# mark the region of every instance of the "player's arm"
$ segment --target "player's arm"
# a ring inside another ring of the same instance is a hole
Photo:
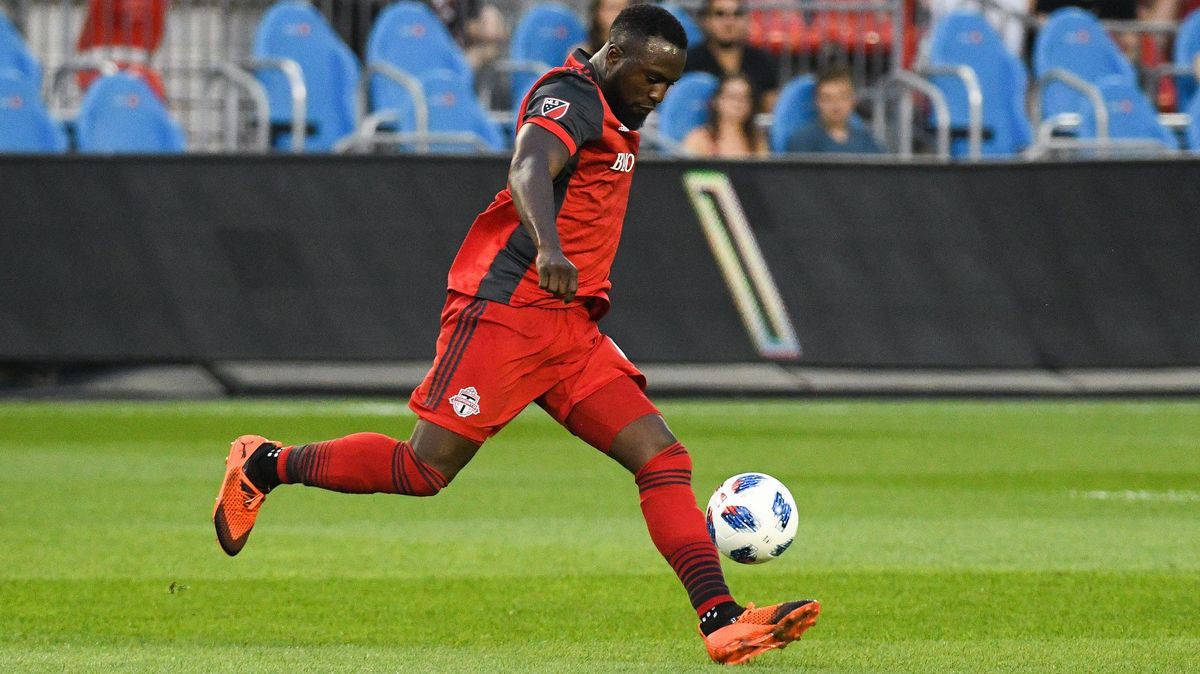
[[[561,172],[570,158],[569,149],[558,136],[536,124],[523,124],[518,134],[508,178],[513,201],[522,223],[537,246],[536,268],[539,276],[539,287],[568,302],[574,299],[578,288],[577,269],[563,253],[557,229],[553,193],[553,181]]]

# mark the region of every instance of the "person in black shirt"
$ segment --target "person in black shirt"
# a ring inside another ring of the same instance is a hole
[[[757,110],[761,112],[769,111],[773,107],[779,84],[779,65],[770,53],[747,45],[749,23],[743,0],[705,0],[702,16],[702,25],[706,38],[704,42],[689,49],[685,71],[699,71],[708,72],[720,77],[743,73],[749,80],[755,92]]]

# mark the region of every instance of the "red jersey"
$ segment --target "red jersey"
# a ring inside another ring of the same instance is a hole
[[[538,276],[535,264],[536,246],[519,219],[509,187],[498,193],[491,205],[476,218],[450,269],[448,283],[450,290],[513,306],[537,306],[562,309],[582,302],[591,304],[590,311],[595,319],[607,312],[610,268],[618,248],[640,136],[622,125],[608,106],[597,82],[597,74],[584,51],[576,50],[562,67],[553,69],[535,83],[524,100],[518,125],[535,124],[554,134],[567,147],[571,158],[553,182],[557,229],[564,254],[578,269],[578,298],[569,305],[538,287]]]

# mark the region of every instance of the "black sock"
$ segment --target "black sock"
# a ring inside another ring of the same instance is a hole
[[[723,602],[706,612],[700,619],[700,630],[706,636],[720,628],[730,624],[744,612],[744,608],[734,602]]]
[[[278,457],[281,450],[279,446],[269,443],[263,443],[253,453],[244,466],[245,475],[255,487],[265,494],[269,492],[281,483],[278,477],[277,464]]]

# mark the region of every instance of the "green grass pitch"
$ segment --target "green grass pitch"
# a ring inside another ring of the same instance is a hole
[[[295,443],[372,430],[406,437],[414,419],[398,404],[375,401],[236,401],[196,403],[0,403],[0,671],[312,671],[711,672],[684,593],[647,538],[631,476],[560,429],[537,409],[524,415],[490,443],[449,488],[434,499],[343,495],[302,487],[284,487],[270,496],[246,551],[229,559],[216,546],[209,518],[229,440],[248,431]],[[799,499],[799,540],[780,560],[757,568],[724,564],[737,598],[762,603],[815,596],[825,605],[821,620],[802,641],[747,665],[749,671],[858,672],[1200,672],[1200,402],[681,402],[663,404],[668,421],[693,454],[700,499],[732,473],[758,469],[781,478]]]

